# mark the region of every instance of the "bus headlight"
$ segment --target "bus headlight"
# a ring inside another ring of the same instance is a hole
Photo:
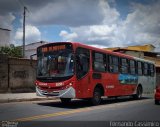
[[[71,82],[70,81],[69,86],[72,86],[74,84]]]
[[[73,84],[71,81],[67,86],[66,84],[66,89],[72,86]]]

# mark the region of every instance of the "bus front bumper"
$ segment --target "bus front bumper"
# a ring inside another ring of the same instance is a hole
[[[64,90],[55,91],[49,92],[45,90],[42,90],[36,86],[36,92],[37,96],[45,97],[54,96],[52,97],[65,98],[75,98],[75,89],[72,87],[70,87]]]

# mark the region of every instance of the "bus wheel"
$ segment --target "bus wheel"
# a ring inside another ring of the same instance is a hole
[[[60,98],[61,102],[65,104],[67,104],[71,102],[71,98]]]
[[[95,105],[99,105],[101,101],[101,90],[99,88],[95,88],[93,95],[93,97],[91,99],[92,104]]]
[[[142,97],[142,88],[143,87],[139,86],[137,87],[137,91],[135,95],[132,96],[136,99],[141,99]]]

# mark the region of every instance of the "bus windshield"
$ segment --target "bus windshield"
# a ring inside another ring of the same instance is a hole
[[[43,49],[40,50],[42,51],[38,53],[38,62],[37,77],[46,77],[50,78],[59,77],[63,77],[72,76],[74,73],[74,64],[73,53],[71,49],[64,49],[60,48],[56,49],[53,45],[52,48],[53,49],[52,51],[50,47],[47,47],[48,49],[50,48],[50,51],[43,51]]]

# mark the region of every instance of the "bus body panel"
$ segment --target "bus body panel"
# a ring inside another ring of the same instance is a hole
[[[105,87],[104,86],[105,90],[105,96],[117,96],[121,94],[121,90],[119,86],[118,80],[114,80],[117,79],[118,79],[118,75],[116,74],[110,74],[108,72],[105,76],[105,73],[102,80],[104,81]]]
[[[138,80],[138,84],[141,84],[143,88],[143,94],[147,95],[148,94],[153,94],[155,87],[155,77],[147,76],[139,76]]]
[[[76,98],[77,94],[76,96],[76,91],[77,91],[75,86],[76,82],[75,80],[75,76],[73,76],[73,77],[67,80],[59,82],[41,82],[37,80],[35,82],[36,88],[36,92],[38,96],[52,96],[66,98],[64,97],[69,98],[70,95],[70,98]]]
[[[104,96],[112,97],[117,96],[133,95],[136,94],[136,89],[139,84],[141,84],[143,88],[143,91],[145,94],[152,93],[154,89],[155,85],[155,76],[140,76],[128,74],[115,73],[111,73],[107,71],[105,72],[97,72],[91,67],[93,66],[92,59],[93,61],[92,55],[92,51],[95,51],[103,53],[108,55],[113,55],[131,60],[136,60],[145,62],[145,61],[153,64],[152,62],[144,60],[138,58],[123,54],[119,53],[117,53],[105,50],[92,47],[78,43],[75,43],[65,42],[65,44],[72,44],[74,54],[78,47],[89,49],[90,53],[90,65],[88,73],[81,78],[82,79],[77,79],[75,71],[73,77],[64,81],[52,83],[45,81],[47,82],[41,82],[37,80],[35,84],[39,88],[48,92],[49,93],[43,96],[49,96],[51,92],[56,91],[61,91],[65,93],[65,89],[69,89],[70,88],[71,94],[69,92],[70,98],[90,98],[93,97],[93,93],[95,88],[97,84],[102,85],[102,86],[104,90]],[[98,75],[101,75],[101,78],[95,78],[94,76],[98,74]],[[65,99],[65,96],[55,95],[57,97],[64,97]],[[69,98],[69,97],[66,93],[66,98]],[[75,66],[74,69],[76,69]],[[62,92],[61,95],[63,94]]]
[[[76,82],[76,94],[77,92],[76,97],[79,98],[88,98],[92,97],[92,86],[93,88],[91,81],[91,73],[90,72],[88,73],[81,79],[77,79]]]

